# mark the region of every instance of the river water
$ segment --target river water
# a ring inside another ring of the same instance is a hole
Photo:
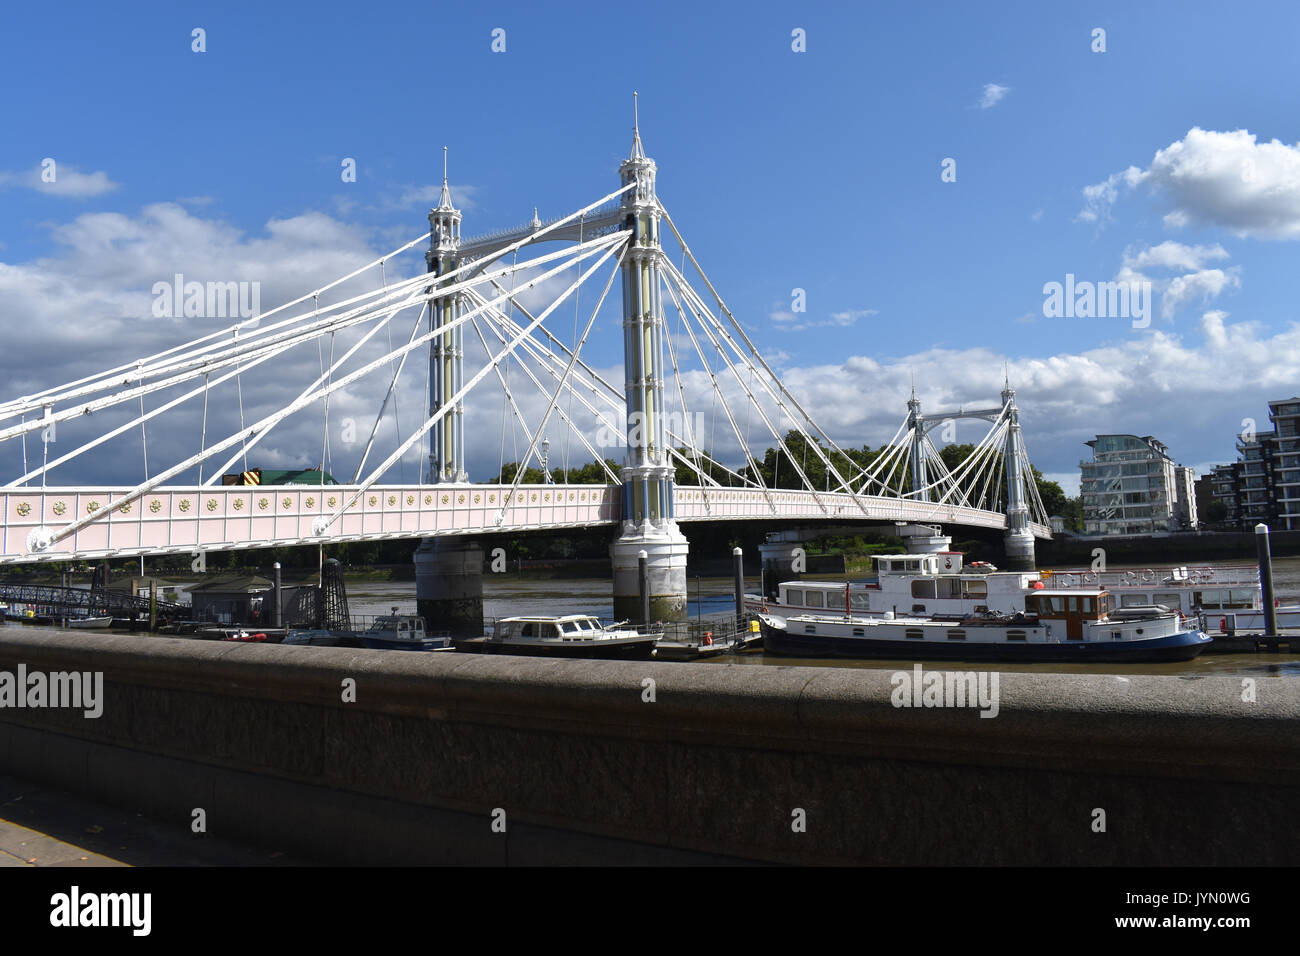
[[[604,579],[530,579],[509,572],[483,576],[484,620],[522,614],[558,615],[584,612],[609,621],[613,615],[611,582]],[[1176,675],[1189,678],[1211,675],[1228,675],[1300,678],[1300,654],[1203,654],[1191,661],[1178,663],[1101,665],[977,663],[962,664],[968,669],[977,670]],[[349,608],[353,615],[387,614],[394,606],[402,613],[416,613],[415,582],[348,581]],[[708,659],[709,665],[858,667],[894,670],[911,666],[911,661],[805,659],[773,656],[754,651]],[[688,616],[692,618],[719,618],[733,613],[734,603],[732,578],[688,578]],[[1300,603],[1300,557],[1274,560],[1274,588],[1283,604]],[[840,581],[860,578],[856,575],[818,575],[817,580]],[[758,591],[758,579],[746,578],[746,590]],[[1134,568],[1160,570],[1165,566],[1141,565]]]

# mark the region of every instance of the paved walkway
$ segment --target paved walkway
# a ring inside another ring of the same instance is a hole
[[[118,866],[262,866],[311,865],[307,861],[273,850],[249,847],[191,832],[186,826],[158,822],[140,814],[115,808],[16,778],[0,775],[0,867],[47,866],[111,867]]]

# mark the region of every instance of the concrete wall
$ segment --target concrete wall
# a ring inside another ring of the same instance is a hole
[[[890,670],[580,661],[229,644],[162,638],[46,633],[11,627],[0,630],[0,670],[103,670],[105,710],[97,721],[67,710],[0,710],[0,769],[180,822],[202,806],[211,834],[261,843],[322,861],[385,863],[702,862],[741,860],[801,863],[940,864],[1300,864],[1300,682],[1260,672],[1256,703],[1244,703],[1240,679],[1002,673],[998,717],[981,719],[973,709],[908,709],[892,707]],[[507,833],[490,828],[493,808],[506,810]],[[356,703],[341,702],[343,680],[356,680]],[[806,811],[806,833],[791,829],[796,807]],[[1095,807],[1106,811],[1106,832],[1093,832]],[[654,704],[642,700],[646,677],[656,680]]]

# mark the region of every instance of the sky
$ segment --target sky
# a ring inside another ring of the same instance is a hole
[[[1153,434],[1197,474],[1232,458],[1242,428],[1267,429],[1267,401],[1300,394],[1295,255],[1300,234],[1300,90],[1293,78],[1300,8],[1288,3],[660,4],[656,5],[325,3],[100,3],[12,6],[0,46],[0,260],[0,401],[8,401],[215,332],[221,319],[153,315],[157,281],[257,282],[263,313],[348,273],[426,232],[448,149],[448,182],[468,236],[569,213],[613,191],[631,143],[635,89],[644,150],[657,162],[657,192],[714,286],[783,382],[837,443],[880,445],[896,431],[913,384],[925,411],[996,404],[1005,375],[1016,390],[1028,453],[1040,470],[1075,494],[1086,441],[1101,433]],[[272,433],[249,462],[276,468],[327,462],[349,473],[358,449],[328,432],[349,417],[368,433],[389,380],[334,395],[331,424],[309,409]],[[245,375],[210,401],[207,433],[230,430],[294,397],[328,361],[328,343]],[[471,480],[485,480],[528,444],[489,378],[466,412]],[[138,429],[52,472],[53,483],[135,483],[145,456]],[[203,410],[193,401],[147,426],[151,470],[197,451]],[[684,354],[682,392],[691,413],[709,415],[710,446],[735,467],[741,443],[721,437],[707,374]],[[616,289],[582,354],[618,382],[623,352]],[[387,455],[420,418],[422,363],[399,381],[397,419],[384,419],[377,448]],[[556,333],[570,340],[604,282],[596,278],[555,312]],[[51,452],[128,420],[118,408],[61,428]],[[3,481],[24,473],[19,441],[0,442]],[[390,282],[423,269],[420,248],[391,260]],[[553,421],[546,436],[576,464],[589,459]],[[420,456],[412,450],[388,478],[414,481]],[[1104,283],[1130,294],[1130,315],[1107,302]],[[541,305],[570,282],[543,284],[529,302]],[[1052,283],[1072,289],[1071,307],[1053,308]],[[391,336],[404,342],[415,314],[395,319]],[[967,423],[955,440],[978,441],[981,424]],[[1094,314],[1076,297],[1101,285]],[[516,379],[522,406],[537,409],[528,386]],[[373,275],[336,292],[377,286]]]

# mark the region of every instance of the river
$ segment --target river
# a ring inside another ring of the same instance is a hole
[[[484,620],[522,614],[558,615],[572,613],[590,613],[606,621],[613,617],[611,583],[603,579],[531,579],[510,572],[484,575]],[[1300,654],[1255,654],[1203,654],[1189,662],[1150,664],[1109,664],[1103,665],[971,663],[962,666],[975,670],[1099,673],[1175,675],[1191,679],[1211,675],[1228,675],[1300,678]],[[399,613],[416,613],[415,582],[348,581],[349,608],[353,615],[382,615],[397,606]],[[718,618],[732,613],[734,606],[732,578],[692,577],[688,580],[688,617]],[[912,665],[910,661],[801,659],[748,652],[708,659],[709,665],[861,667],[894,670]],[[1278,598],[1285,604],[1300,603],[1300,558],[1283,558],[1274,560],[1274,580]],[[817,575],[818,580],[841,581],[859,579],[859,575]],[[746,578],[746,590],[757,591],[760,583],[754,578]],[[1163,570],[1165,566],[1141,565],[1133,568]]]

